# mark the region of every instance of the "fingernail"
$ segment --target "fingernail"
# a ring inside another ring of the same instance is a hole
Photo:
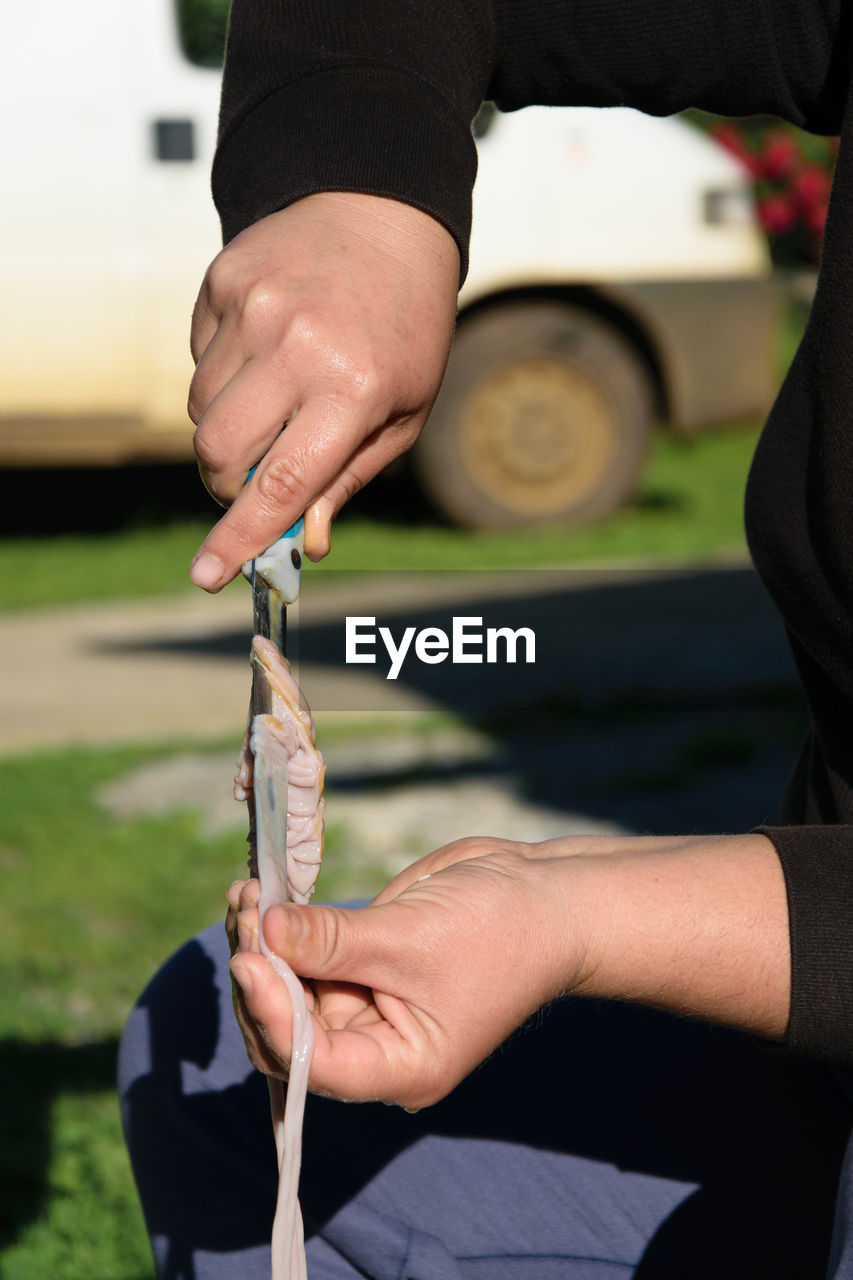
[[[208,591],[217,591],[224,585],[225,571],[224,566],[220,560],[209,552],[201,551],[192,562],[190,569],[190,578],[198,586]]]
[[[251,997],[252,991],[252,982],[251,975],[247,967],[234,960],[230,961],[230,967],[232,975],[238,984],[243,994],[247,997]]]

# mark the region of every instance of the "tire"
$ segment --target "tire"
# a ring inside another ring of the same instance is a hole
[[[457,524],[478,528],[510,527],[536,523],[584,523],[615,509],[629,496],[643,463],[653,412],[652,388],[642,360],[616,330],[582,308],[549,300],[500,305],[461,321],[439,397],[413,454],[413,468],[424,491],[437,508]]]

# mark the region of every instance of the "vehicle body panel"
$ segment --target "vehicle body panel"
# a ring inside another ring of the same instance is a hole
[[[182,53],[172,0],[81,0],[73,6],[32,0],[9,11],[0,58],[0,124],[7,181],[0,219],[6,252],[0,265],[0,462],[18,466],[190,458],[192,429],[185,410],[192,368],[188,343],[191,310],[203,272],[221,243],[208,178],[216,131],[220,72],[192,66]],[[513,291],[579,291],[640,339],[659,379],[668,419],[684,428],[765,408],[772,392],[768,375],[772,291],[766,246],[749,213],[747,180],[723,150],[679,121],[652,119],[631,111],[533,108],[498,118],[481,144],[470,274],[460,299],[460,315]],[[734,193],[734,218],[708,222],[703,201],[711,191]],[[168,130],[191,140],[193,154],[169,158],[157,149]],[[736,200],[746,195],[743,218]]]

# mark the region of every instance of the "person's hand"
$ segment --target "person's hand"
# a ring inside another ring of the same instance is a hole
[[[311,977],[306,996],[314,1021],[315,1036],[309,1088],[349,1100],[381,1100],[417,1108],[436,1101],[448,1092],[541,1005],[581,980],[586,944],[583,922],[575,918],[565,878],[556,873],[556,860],[538,856],[537,847],[498,840],[461,840],[408,869],[410,884],[392,898],[361,909],[271,907],[264,916],[266,943],[299,973]],[[229,893],[228,933],[238,936],[232,971],[241,991],[235,1006],[252,1062],[266,1073],[285,1074],[291,1050],[291,1010],[284,986],[258,951],[257,881],[237,882]]]
[[[316,1038],[308,1087],[347,1100],[384,1100],[416,1109],[442,1098],[538,1008],[563,992],[637,1001],[779,1038],[786,1029],[790,996],[790,964],[785,884],[777,855],[766,836],[571,837],[530,845],[487,839],[457,841],[409,867],[366,909],[274,906],[264,915],[264,941],[303,978]],[[231,970],[240,989],[236,1008],[252,1062],[266,1073],[286,1074],[291,1048],[291,1008],[285,987],[259,952],[258,885],[252,880],[231,886],[227,927],[236,947]]]
[[[247,228],[218,255],[206,274],[194,312],[190,345],[197,364],[189,395],[189,413],[196,425],[195,446],[203,479],[211,494],[230,509],[212,530],[192,563],[191,578],[206,590],[218,590],[234,577],[243,562],[266,548],[301,515],[306,512],[306,554],[317,560],[328,552],[330,519],[358,489],[415,442],[438,392],[453,331],[459,270],[459,252],[448,231],[427,214],[394,200],[331,191],[307,197]],[[256,463],[257,471],[244,489],[245,477]]]

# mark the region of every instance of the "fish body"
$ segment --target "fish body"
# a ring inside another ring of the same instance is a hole
[[[265,899],[268,886],[271,900],[307,903],[314,889],[322,860],[324,803],[322,797],[325,772],[324,760],[316,747],[316,729],[307,703],[291,673],[289,666],[273,642],[257,635],[253,638],[251,656],[254,683],[263,682],[263,705],[270,707],[266,714],[250,716],[235,779],[235,798],[250,802],[250,872],[259,877]],[[266,822],[267,836],[261,840],[257,824]],[[264,770],[264,788],[258,787],[258,769]],[[286,803],[286,823],[277,808]]]
[[[234,797],[249,803],[249,872],[260,879],[259,916],[274,904],[289,901],[307,905],[316,884],[322,856],[325,764],[316,746],[315,726],[307,704],[275,642],[256,634],[252,642],[253,697],[235,779]],[[302,1121],[313,1042],[313,1028],[300,981],[283,960],[268,949],[261,924],[260,950],[287,988],[293,1011],[293,1043],[286,1103],[280,1080],[269,1077],[270,1098],[279,1172],[279,1187],[272,1236],[272,1280],[307,1280],[302,1222],[297,1196],[301,1151]]]

